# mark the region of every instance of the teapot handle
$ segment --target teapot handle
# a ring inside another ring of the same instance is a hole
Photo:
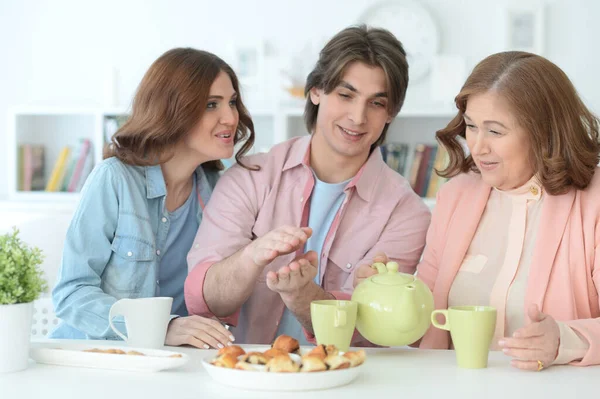
[[[378,273],[381,274],[389,272],[385,264],[381,262],[376,262],[371,265],[372,268],[377,269]]]

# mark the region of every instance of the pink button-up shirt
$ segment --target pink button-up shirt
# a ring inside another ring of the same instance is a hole
[[[203,297],[203,288],[207,271],[214,264],[232,255],[255,239],[282,225],[307,226],[310,198],[314,185],[314,178],[309,165],[311,136],[292,139],[275,146],[268,154],[257,154],[246,158],[246,164],[261,166],[260,171],[249,171],[236,165],[228,170],[219,181],[205,210],[202,223],[188,257],[189,274],[185,283],[185,298],[189,313],[209,317],[214,316]],[[430,221],[430,212],[419,197],[413,192],[407,181],[384,163],[380,151],[375,150],[344,190],[346,197],[329,230],[322,248],[319,281],[324,289],[340,299],[348,299],[353,289],[353,274],[358,265],[370,262],[376,253],[383,252],[399,263],[401,270],[413,274],[424,247],[426,231]],[[278,257],[265,268],[255,283],[254,291],[239,311],[223,320],[235,326],[232,330],[238,343],[266,344],[273,341],[284,311],[284,304],[278,294],[270,290],[266,284],[266,274],[290,263],[296,253]]]

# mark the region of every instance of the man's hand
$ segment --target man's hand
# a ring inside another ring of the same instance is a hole
[[[271,290],[279,293],[284,298],[289,298],[299,295],[303,290],[306,285],[313,281],[317,274],[318,270],[318,254],[314,251],[309,251],[293,260],[290,264],[281,268],[276,272],[271,271],[267,273],[266,278],[267,285]]]
[[[370,264],[361,264],[356,270],[354,277],[353,286],[355,287],[363,281],[369,277],[378,273],[377,269],[373,268]],[[376,263],[380,262],[386,264],[389,260],[385,253],[378,253],[373,259],[372,263]]]
[[[165,345],[177,346],[186,344],[205,349],[214,348],[222,348],[232,343],[236,339],[219,321],[195,315],[185,317],[179,317],[170,321],[166,336]]]
[[[312,229],[307,227],[301,228],[290,226],[284,226],[273,230],[261,237],[256,239],[244,249],[244,254],[246,258],[251,260],[256,266],[263,268],[279,256],[293,253],[299,249],[304,247],[305,243],[312,234]]]

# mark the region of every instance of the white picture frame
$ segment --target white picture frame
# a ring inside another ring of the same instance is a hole
[[[544,36],[545,32],[544,25],[544,10],[542,5],[512,5],[506,8],[505,15],[506,37],[506,50],[524,51],[537,54],[542,55],[544,51]]]
[[[233,67],[242,85],[250,88],[254,88],[262,83],[265,66],[265,44],[259,40],[255,42],[247,43],[236,43],[233,50]]]

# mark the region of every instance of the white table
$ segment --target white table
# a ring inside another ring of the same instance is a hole
[[[69,399],[108,399],[117,398],[138,399],[279,398],[309,398],[345,399],[350,398],[373,399],[393,398],[397,399],[444,398],[504,398],[508,399],[525,398],[529,399],[597,397],[600,393],[600,367],[555,366],[538,373],[519,370],[510,367],[508,358],[500,352],[491,352],[488,369],[472,370],[456,368],[454,351],[422,350],[403,348],[381,349],[367,349],[368,356],[361,375],[349,385],[324,391],[294,392],[245,391],[221,385],[213,381],[201,364],[201,359],[215,354],[216,351],[169,347],[165,349],[181,351],[190,355],[191,359],[183,368],[153,373],[123,372],[107,370],[63,367],[31,363],[26,371],[8,374],[0,374],[0,399]],[[119,343],[95,340],[94,345],[107,345],[115,348]]]

